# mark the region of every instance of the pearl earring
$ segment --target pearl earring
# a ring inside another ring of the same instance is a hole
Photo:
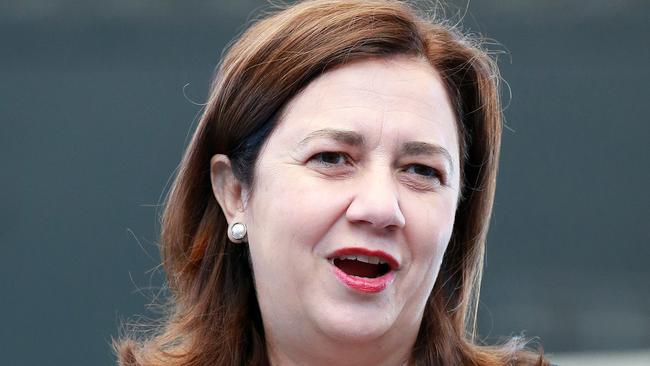
[[[233,242],[238,243],[242,243],[240,242],[246,241],[245,238],[247,233],[247,229],[245,225],[245,224],[236,222],[232,224],[229,229],[231,238]]]

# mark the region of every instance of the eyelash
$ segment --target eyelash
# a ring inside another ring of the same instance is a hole
[[[319,164],[327,166],[339,165],[336,163],[332,163],[326,161],[322,158],[328,155],[332,156],[331,155],[342,158],[346,163],[350,163],[351,159],[348,155],[342,152],[328,151],[324,151],[326,152],[321,152],[314,155],[308,161],[317,160]]]
[[[417,179],[425,180],[426,181],[435,179],[439,181],[438,185],[446,185],[444,174],[437,169],[423,164],[409,164],[402,171],[406,172],[413,171],[411,172],[417,176]],[[343,152],[331,151],[327,151],[314,154],[308,161],[315,161],[320,165],[328,167],[331,167],[339,165],[341,161],[346,164],[352,165],[352,160],[349,155]],[[335,157],[342,160],[334,163],[325,161],[327,157]],[[425,169],[427,174],[422,174],[418,173],[413,169]]]
[[[422,169],[422,168],[426,169],[427,174],[423,174],[415,173],[417,175],[427,179],[435,178],[439,180],[443,183],[443,177],[439,170],[436,169],[425,165],[419,164],[410,164],[412,165],[408,165],[405,171],[409,171],[413,168],[418,169],[418,168]]]

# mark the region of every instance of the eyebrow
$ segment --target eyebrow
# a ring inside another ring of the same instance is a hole
[[[328,138],[347,145],[354,146],[361,146],[365,144],[365,140],[362,135],[354,131],[326,128],[318,130],[312,132],[299,142],[299,146],[303,146],[311,140],[319,138]],[[441,146],[429,143],[417,141],[411,141],[403,144],[401,148],[400,153],[407,156],[438,155],[442,156],[447,162],[452,173],[454,170],[453,160],[448,150]]]
[[[322,129],[311,132],[310,134],[299,142],[299,145],[304,145],[311,140],[318,138],[329,138],[341,143],[348,145],[355,146],[360,146],[365,144],[365,140],[362,135],[356,132],[347,130],[341,130],[326,128],[327,129]]]
[[[415,141],[411,141],[404,144],[401,150],[401,154],[408,156],[429,155],[440,155],[446,159],[452,173],[454,170],[453,160],[448,150],[441,146],[433,144],[422,142]]]

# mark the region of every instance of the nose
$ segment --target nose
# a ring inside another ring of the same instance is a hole
[[[370,173],[358,182],[355,194],[346,212],[346,217],[350,222],[357,223],[364,223],[370,225],[375,229],[388,230],[394,230],[405,227],[405,218],[399,204],[399,198],[396,183],[390,173],[380,173],[378,172],[374,174]]]

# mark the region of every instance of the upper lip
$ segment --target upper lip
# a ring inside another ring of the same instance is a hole
[[[381,250],[374,250],[361,247],[347,247],[336,250],[327,257],[328,260],[347,255],[362,255],[370,257],[376,257],[385,262],[389,265],[391,270],[396,270],[400,268],[400,262],[391,255]]]

